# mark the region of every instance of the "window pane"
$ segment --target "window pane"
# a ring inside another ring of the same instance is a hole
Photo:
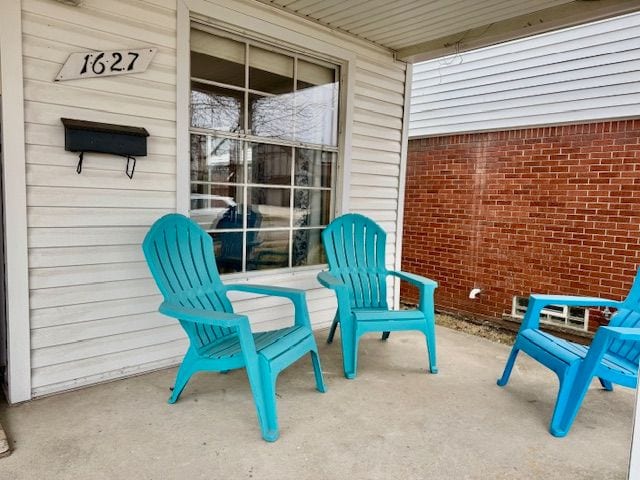
[[[305,149],[297,148],[295,152],[296,159],[295,162],[295,185],[301,186],[322,187],[331,187],[331,182],[332,164],[335,159],[335,153],[325,152],[318,150]]]
[[[241,218],[242,206],[238,204],[242,202],[242,191],[243,187],[238,186],[191,183],[191,204],[190,217],[206,230],[225,228],[242,228],[242,222],[235,224],[230,222],[229,217],[234,218],[239,215]]]
[[[243,154],[242,149],[244,144],[240,141],[214,137],[205,135],[191,134],[191,180],[203,182],[221,182],[238,183],[243,181]]]
[[[238,272],[242,271],[242,257],[243,235],[242,231],[236,232],[219,232],[209,233],[213,240],[214,244],[214,253],[218,269],[221,274],[228,273]]]
[[[272,188],[249,187],[248,191],[249,207],[258,214],[260,218],[257,226],[265,228],[278,227],[288,227],[290,224],[290,189]]]
[[[333,83],[337,81],[336,69],[318,64],[309,62],[302,59],[298,59],[297,72],[297,90],[308,88],[313,86]]]
[[[337,131],[339,88],[336,79],[336,73],[334,69],[298,60],[298,75],[297,90],[295,96],[295,140],[307,143],[337,146]]]
[[[237,91],[209,85],[196,82],[192,82],[191,99],[191,126],[196,127],[231,132],[238,132],[243,129],[244,93]]]
[[[330,220],[330,201],[331,195],[329,190],[318,190],[296,189],[294,196],[294,226],[320,226],[327,225]]]
[[[245,87],[245,44],[227,38],[221,37],[197,30],[191,29],[191,76],[241,87]]]
[[[282,54],[251,46],[249,52],[249,88],[263,92],[277,94],[289,93],[293,91],[293,68],[294,62],[293,58]]]
[[[294,230],[293,235],[293,255],[292,266],[314,265],[326,263],[326,259],[324,249],[322,245],[320,229],[311,229],[307,230]]]
[[[280,95],[276,96],[265,96],[254,94],[249,94],[249,130],[252,135],[271,138],[289,139],[293,139],[294,134],[293,127],[293,94]]]
[[[277,268],[285,268],[289,266],[289,230],[283,231],[263,231],[257,232],[256,245],[251,251],[251,255],[247,254],[247,270],[257,270]]]
[[[266,144],[251,143],[247,152],[248,166],[248,178],[250,183],[265,184],[291,185],[291,173],[292,151],[292,147]]]

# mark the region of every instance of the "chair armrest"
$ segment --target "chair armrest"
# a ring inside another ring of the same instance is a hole
[[[347,287],[345,283],[328,272],[326,271],[322,271],[317,274],[317,279],[324,287],[335,290],[342,289],[346,289]]]
[[[435,308],[434,301],[434,292],[438,285],[436,281],[414,274],[406,272],[389,270],[388,274],[396,277],[415,285],[419,290],[419,310],[433,318]]]
[[[616,327],[602,326],[598,328],[598,331],[606,332],[606,336],[612,336],[614,340],[629,341],[640,341],[640,328],[620,327]]]
[[[388,273],[410,283],[419,287],[423,286],[426,287],[437,288],[438,284],[437,282],[428,278],[418,275],[406,272],[398,271],[394,271],[390,270]]]
[[[522,323],[521,329],[538,328],[539,324],[539,317],[543,308],[549,305],[579,306],[592,307],[611,307],[620,308],[622,302],[609,299],[594,297],[569,296],[565,295],[553,295],[531,294],[529,298],[529,304]]]
[[[337,298],[337,304],[338,306],[337,313],[342,323],[342,328],[345,328],[346,323],[350,321],[351,315],[351,303],[349,289],[345,283],[327,271],[322,271],[317,274],[317,280],[325,287],[334,290]]]
[[[529,297],[538,302],[546,301],[545,306],[553,304],[557,305],[574,306],[606,307],[606,306],[618,308],[622,302],[596,297],[586,297],[562,295],[549,295],[533,294]]]
[[[306,300],[306,294],[304,290],[273,286],[269,286],[250,284],[234,284],[225,286],[227,291],[238,291],[252,293],[256,293],[262,295],[283,297],[288,299],[293,303],[294,307],[295,324],[301,326],[306,326],[311,328],[310,320]]]
[[[291,300],[299,298],[304,299],[306,293],[302,290],[282,287],[251,284],[233,284],[231,285],[226,285],[225,287],[227,291],[238,291],[263,295],[285,297],[291,299]]]
[[[159,312],[165,315],[181,320],[196,323],[227,328],[236,327],[246,322],[248,323],[248,318],[244,315],[240,315],[232,313],[221,312],[210,310],[204,310],[180,306],[164,301],[159,308]]]

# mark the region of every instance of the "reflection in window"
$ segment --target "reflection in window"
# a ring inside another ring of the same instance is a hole
[[[191,217],[210,233],[213,240],[217,264],[221,273],[241,272],[318,265],[326,262],[321,243],[321,231],[331,220],[337,158],[339,78],[338,67],[306,59],[296,54],[279,51],[193,29],[191,39]]]
[[[330,188],[332,179],[331,175],[336,155],[333,153],[319,150],[296,148],[295,173],[295,185],[313,187],[325,187]]]
[[[249,187],[248,192],[249,206],[262,215],[262,228],[289,227],[291,214],[290,203],[291,190],[282,188],[271,188]]]
[[[243,167],[243,143],[239,141],[221,137],[215,137],[199,134],[191,134],[191,180],[201,182],[225,182],[232,183],[241,182],[244,176]]]
[[[242,206],[238,205],[242,202],[242,189],[237,187],[206,184],[192,183],[191,190],[191,218],[195,221],[203,228],[208,230],[221,228],[221,222],[224,216],[232,212],[242,211]],[[242,228],[241,224],[238,228]]]
[[[294,140],[294,98],[293,94],[280,95],[276,96],[264,96],[256,94],[249,94],[249,113],[250,121],[249,128],[252,134],[261,137],[277,138],[285,140]]]
[[[291,185],[291,180],[292,147],[287,146],[282,146],[278,145],[253,143],[247,153],[248,159],[248,178],[250,183],[258,184]]]
[[[294,230],[293,239],[293,266],[314,265],[326,263],[326,258],[321,239],[321,229],[305,229],[303,230]]]
[[[285,268],[289,266],[289,231],[282,230],[278,231],[266,231],[257,232],[258,244],[253,250],[247,265],[247,270],[260,270],[278,268]]]
[[[241,92],[226,89],[194,82],[192,85],[191,98],[191,125],[194,127],[229,132],[239,132],[243,123],[243,111],[244,97]]]
[[[330,191],[322,190],[296,189],[294,196],[294,226],[302,227],[303,226],[320,226],[328,224],[330,220]]]
[[[337,130],[334,126],[337,122],[337,104],[338,100],[337,93],[338,89],[336,82],[325,85],[317,86],[296,92],[295,97],[295,140],[302,142],[326,145],[337,145]]]
[[[257,91],[274,94],[283,94],[293,92],[294,88],[294,58],[283,54],[252,46],[249,51],[249,88]]]
[[[191,77],[233,86],[245,87],[245,44],[231,39],[203,32],[192,28],[190,37],[191,51],[190,61],[191,69]]]

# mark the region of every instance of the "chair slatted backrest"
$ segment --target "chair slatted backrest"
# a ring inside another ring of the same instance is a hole
[[[213,245],[211,237],[193,221],[180,214],[169,214],[156,221],[146,236],[143,243],[143,251],[151,272],[166,301],[183,307],[232,313],[233,309],[227,297],[224,286],[220,280],[213,253]],[[193,344],[198,349],[232,333],[231,329],[197,324],[180,321]]]
[[[352,308],[387,308],[387,289],[386,278],[388,273],[385,264],[386,234],[382,228],[372,220],[362,215],[356,214],[347,214],[335,219],[322,233],[322,239],[328,261],[330,273],[344,282],[349,288]]]
[[[640,328],[640,270],[634,281],[630,291],[622,306],[611,319],[609,326],[616,327]],[[637,367],[640,360],[640,346],[639,342],[615,340],[609,349],[609,353],[633,363]]]

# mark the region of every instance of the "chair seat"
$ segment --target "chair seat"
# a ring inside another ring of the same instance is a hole
[[[355,319],[360,322],[375,321],[395,321],[418,320],[424,320],[424,313],[418,310],[397,310],[375,309],[356,309],[352,309],[352,313]]]
[[[255,344],[257,353],[271,360],[311,335],[311,331],[307,327],[299,326],[294,326],[285,328],[256,333],[253,334]],[[239,337],[233,334],[209,346],[204,350],[199,353],[204,357],[214,359],[230,358],[242,355],[241,347]]]
[[[520,333],[521,336],[556,358],[567,364],[584,359],[590,347],[570,342],[537,329],[527,329]],[[602,366],[611,370],[618,374],[635,376],[638,370],[634,365],[627,361],[607,353],[601,362]]]

